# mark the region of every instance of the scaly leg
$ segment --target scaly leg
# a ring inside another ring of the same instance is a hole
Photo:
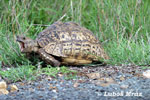
[[[52,56],[44,51],[45,50],[41,48],[40,50],[39,48],[39,53],[43,60],[47,62],[45,63],[47,63],[53,66],[60,66],[60,62],[57,60]]]

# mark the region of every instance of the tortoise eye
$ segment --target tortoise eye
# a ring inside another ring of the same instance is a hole
[[[23,37],[23,41],[24,40],[27,38]]]

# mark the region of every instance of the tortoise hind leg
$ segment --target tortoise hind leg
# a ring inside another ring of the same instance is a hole
[[[60,66],[60,62],[57,60],[52,56],[45,52],[44,49],[40,48],[42,49],[39,49],[39,53],[41,57],[44,61],[47,61],[45,62],[53,66]]]

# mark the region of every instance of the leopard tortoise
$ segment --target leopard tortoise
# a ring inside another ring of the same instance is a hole
[[[29,53],[33,52],[38,53],[43,60],[49,64],[53,66],[68,65],[78,65],[89,64],[93,62],[98,62],[103,59],[107,60],[108,59],[109,59],[108,55],[104,52],[104,50],[99,42],[99,40],[95,37],[93,33],[87,29],[73,22],[65,22],[65,23],[58,21],[51,25],[47,28],[41,32],[39,34],[35,40],[33,40],[29,38],[22,35],[18,36],[17,35],[17,40],[19,43],[21,52],[25,53]]]

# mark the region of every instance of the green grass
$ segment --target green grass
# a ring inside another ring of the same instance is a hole
[[[71,70],[68,68],[64,66],[60,67],[53,67],[48,65],[48,66],[44,68],[39,68],[38,70],[35,66],[29,65],[24,65],[16,68],[12,67],[10,69],[4,70],[0,67],[0,76],[8,82],[14,82],[26,80],[26,81],[35,80],[36,80],[37,77],[42,74],[43,76],[43,74],[51,77],[57,78],[58,74],[62,75],[65,79],[75,79],[77,74],[77,72],[73,70]]]
[[[14,82],[26,80],[28,81],[31,80],[35,80],[38,75],[36,70],[34,70],[35,68],[35,66],[30,66],[32,65],[27,66],[23,65],[25,66],[21,66],[17,68],[13,68],[13,67],[8,70],[5,70],[5,71],[1,69],[0,72],[0,74],[2,77],[3,78],[9,82]]]
[[[148,65],[150,62],[150,30],[149,26],[150,20],[150,1],[148,0],[42,0],[21,0],[23,1],[17,0],[2,0],[0,4],[0,59],[0,63],[9,66],[23,66],[32,65],[33,63],[27,59],[24,55],[20,53],[18,46],[15,40],[15,36],[19,34],[23,34],[34,39],[40,31],[47,27],[44,25],[49,25],[56,21],[61,19],[64,22],[69,21],[73,21],[78,23],[92,31],[99,39],[110,58],[109,64],[125,64]]]
[[[64,66],[60,67],[52,67],[48,65],[46,68],[42,68],[41,70],[41,74],[42,73],[49,76],[54,77],[56,78],[58,74],[59,74],[63,75],[65,79],[72,79],[76,78],[77,72],[73,70],[71,70],[68,68]]]
[[[143,65],[149,65],[150,61],[150,45],[147,43],[142,42],[144,41],[138,41],[132,40],[130,43],[129,41],[125,39],[120,39],[122,40],[118,40],[120,41],[118,42],[122,44],[117,44],[113,42],[111,43],[109,43],[106,45],[114,50],[112,52],[110,48],[108,51],[109,53],[110,51],[110,56],[111,58],[110,63],[113,64],[128,64]]]

